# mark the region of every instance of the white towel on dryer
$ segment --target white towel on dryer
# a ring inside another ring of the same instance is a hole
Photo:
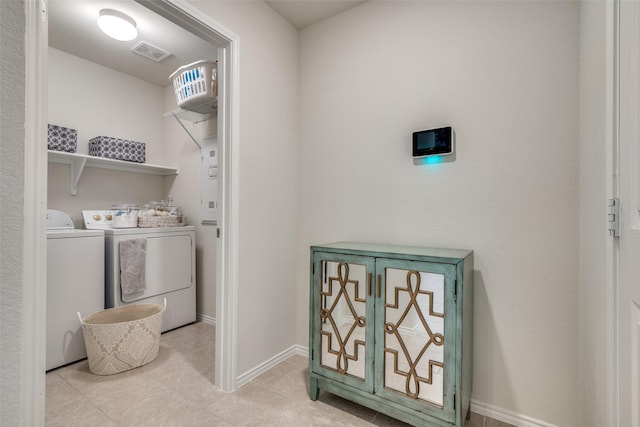
[[[145,277],[146,249],[146,239],[143,238],[126,240],[120,242],[120,283],[122,295],[129,295],[145,291],[146,286]]]

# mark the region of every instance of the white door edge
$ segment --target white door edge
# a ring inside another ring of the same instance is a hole
[[[606,138],[606,187],[608,191],[607,195],[609,199],[619,197],[619,169],[620,165],[619,152],[619,120],[618,116],[619,98],[619,69],[618,65],[619,55],[619,0],[606,3],[606,92],[606,104],[605,108],[606,120],[605,126]],[[611,236],[607,241],[606,275],[609,279],[607,283],[607,299],[606,304],[608,324],[606,328],[607,332],[607,377],[606,384],[608,400],[606,404],[607,418],[610,426],[619,426],[618,401],[618,355],[619,351],[618,326],[618,310],[617,306],[620,269],[619,260],[619,239]]]

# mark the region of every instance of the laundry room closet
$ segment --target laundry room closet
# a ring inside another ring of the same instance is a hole
[[[85,228],[84,210],[109,210],[115,205],[138,205],[172,200],[173,205],[180,207],[188,226],[195,226],[196,292],[196,319],[210,323],[215,321],[217,223],[212,203],[202,207],[202,190],[216,192],[216,187],[210,180],[217,177],[208,166],[206,156],[216,148],[217,115],[213,109],[207,114],[176,117],[178,106],[170,75],[181,66],[200,60],[216,61],[219,49],[134,2],[69,2],[53,0],[49,2],[48,97],[48,124],[77,130],[77,148],[74,155],[49,150],[47,207],[69,214],[76,228]],[[116,164],[89,156],[89,140],[99,135],[144,143],[145,158],[143,163],[123,162]],[[136,39],[124,42],[110,39],[97,28],[95,18],[100,10],[108,7],[123,9],[137,21],[139,33]],[[155,56],[157,47],[170,53],[165,60],[157,62],[132,51],[141,42],[145,42],[141,50]],[[169,34],[165,26],[173,27],[181,35]],[[90,36],[85,31],[96,32]]]

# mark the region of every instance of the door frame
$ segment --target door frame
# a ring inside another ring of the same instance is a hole
[[[24,425],[44,425],[45,407],[46,330],[46,274],[47,268],[46,245],[47,163],[46,138],[47,110],[47,88],[46,75],[47,65],[48,29],[46,5],[45,0],[35,1],[23,0],[25,12],[25,92],[24,184],[22,279],[22,316],[21,321],[23,338],[21,371],[19,375],[23,384],[20,390],[21,420]]]
[[[47,109],[47,83],[48,29],[46,0],[33,1],[23,0],[25,11],[25,99],[24,186],[23,293],[22,328],[23,332],[22,365],[20,376],[23,380],[21,391],[21,412],[25,425],[44,425],[45,403],[46,282],[46,258],[47,154],[46,147],[42,142],[46,140]],[[220,237],[218,241],[216,287],[216,344],[215,383],[220,390],[230,392],[237,389],[237,310],[239,217],[238,212],[239,184],[239,39],[237,35],[185,0],[136,0],[149,9],[205,39],[222,43],[223,67],[219,71],[223,106],[219,132],[221,144],[222,173],[220,223]]]
[[[605,109],[605,155],[605,171],[607,195],[607,199],[619,199],[620,195],[619,173],[620,169],[619,144],[620,123],[619,119],[620,95],[619,79],[620,41],[620,31],[619,20],[620,0],[606,1],[605,25],[606,46],[605,61],[606,104]],[[618,321],[619,317],[618,299],[620,282],[620,251],[619,238],[614,235],[607,240],[607,256],[605,263],[607,282],[607,296],[606,307],[608,314],[607,337],[607,379],[606,383],[608,400],[605,404],[606,418],[612,426],[619,426],[619,358],[620,346]]]
[[[221,97],[223,108],[218,111],[218,140],[222,142],[220,146],[221,191],[219,193],[222,205],[219,211],[219,225],[220,234],[217,247],[216,302],[215,384],[221,391],[231,392],[237,389],[237,313],[239,217],[238,206],[239,190],[239,39],[237,35],[205,13],[184,0],[134,0],[147,8],[204,39],[219,47],[219,100]]]
[[[629,86],[622,86],[623,80],[628,82],[629,75],[637,78],[637,73],[640,68],[640,12],[640,6],[636,3],[618,0],[614,0],[614,59],[613,63],[614,71],[613,97],[614,101],[613,128],[613,142],[612,146],[615,154],[613,158],[613,169],[614,197],[620,198],[620,147],[634,144],[629,138],[625,140],[621,135],[630,136],[637,138],[640,121],[637,116],[638,102],[640,95],[637,80]],[[629,339],[621,335],[622,327],[622,304],[628,304],[623,300],[624,294],[624,286],[631,286],[620,280],[623,273],[621,262],[627,244],[620,245],[620,239],[615,239],[613,254],[615,259],[614,272],[614,285],[613,290],[615,298],[612,320],[615,329],[613,351],[613,371],[612,426],[621,427],[626,418],[623,411],[628,410],[621,398],[626,391],[623,380],[633,373],[626,371],[622,361],[622,344]],[[628,105],[622,98],[623,93],[628,97],[634,97],[632,111],[628,112],[624,110]],[[636,193],[636,204],[640,193],[640,188],[636,187],[630,191]],[[628,210],[638,210],[639,206],[631,204]],[[625,209],[624,202],[628,202],[628,194],[626,200],[622,200],[621,207]],[[623,119],[631,114],[633,118]],[[628,9],[633,6],[631,14]],[[629,172],[624,172],[626,178]],[[623,25],[623,18],[625,23],[630,25]],[[626,273],[624,279],[628,280]],[[632,71],[627,71],[630,66]],[[629,259],[627,254],[624,259]],[[627,7],[623,10],[623,4]],[[619,221],[623,219],[621,215]]]

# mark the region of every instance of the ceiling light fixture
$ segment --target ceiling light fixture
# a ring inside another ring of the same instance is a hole
[[[136,22],[132,18],[125,14],[116,10],[110,9],[102,9],[100,11],[97,23],[99,27],[104,33],[113,38],[120,41],[129,41],[135,39],[138,35],[136,27]]]

